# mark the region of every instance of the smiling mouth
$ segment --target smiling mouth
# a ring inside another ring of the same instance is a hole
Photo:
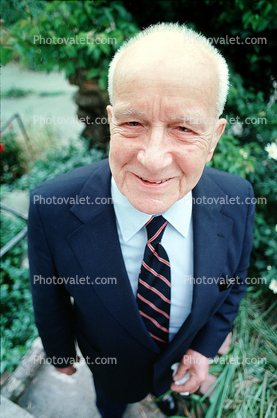
[[[141,177],[139,177],[141,180],[147,183],[154,184],[160,184],[165,182],[169,180],[169,179],[162,180],[156,181],[150,181],[145,179]]]

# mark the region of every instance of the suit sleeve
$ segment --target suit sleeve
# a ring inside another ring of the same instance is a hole
[[[28,253],[30,269],[30,282],[33,300],[35,320],[48,360],[56,367],[62,368],[74,363],[76,357],[72,314],[72,306],[69,294],[63,284],[59,284],[57,273],[54,262],[44,230],[44,227],[39,214],[38,207],[33,201],[31,194],[28,224]]]
[[[234,274],[235,278],[239,278],[241,283],[234,283],[227,297],[210,319],[198,332],[190,346],[190,348],[200,353],[209,358],[215,357],[220,347],[231,330],[234,321],[238,313],[240,303],[244,295],[247,285],[245,280],[247,276],[247,270],[249,266],[249,261],[252,248],[253,230],[255,211],[255,204],[249,203],[247,210],[247,214],[243,244],[243,249],[237,270]],[[252,187],[249,183],[249,202],[254,196]]]

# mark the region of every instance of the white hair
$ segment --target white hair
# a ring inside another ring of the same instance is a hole
[[[216,108],[218,117],[222,114],[227,97],[229,86],[229,73],[226,61],[217,49],[213,46],[211,44],[207,38],[191,29],[188,28],[184,25],[180,25],[177,23],[157,23],[159,24],[152,25],[142,31],[122,45],[115,54],[109,65],[108,78],[108,92],[111,104],[113,103],[113,81],[115,68],[119,60],[125,51],[132,45],[143,38],[154,33],[163,32],[167,32],[183,34],[184,38],[184,42],[192,43],[202,45],[204,49],[214,61],[217,70],[218,80],[218,96]]]

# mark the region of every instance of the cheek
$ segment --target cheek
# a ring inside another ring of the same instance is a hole
[[[195,147],[187,147],[181,152],[177,154],[178,158],[178,162],[183,171],[190,171],[196,168],[197,163],[200,161],[201,157],[197,147],[193,146]]]
[[[187,147],[186,150],[178,155],[178,164],[181,169],[183,173],[183,179],[188,177],[195,178],[199,176],[199,172],[201,174],[205,165],[206,157],[206,153],[201,150],[196,146],[193,147]]]
[[[124,165],[129,163],[135,156],[135,150],[129,145],[132,145],[125,140],[124,140],[118,135],[114,135],[111,137],[110,146],[110,155],[109,153],[110,164],[113,169],[120,170]]]

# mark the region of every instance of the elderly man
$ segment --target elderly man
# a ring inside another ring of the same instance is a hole
[[[158,24],[142,32],[119,50],[111,62],[109,74],[109,90],[111,105],[107,107],[111,136],[109,160],[83,167],[40,185],[32,192],[29,223],[29,252],[31,281],[36,322],[47,354],[59,372],[74,374],[75,340],[93,374],[99,411],[103,417],[121,417],[127,404],[141,400],[149,393],[160,396],[169,391],[194,393],[208,376],[208,358],[214,357],[230,331],[246,286],[245,282],[251,249],[254,211],[252,186],[242,178],[206,167],[225,128],[226,120],[219,117],[223,110],[228,90],[228,70],[225,60],[205,38],[178,24]],[[170,396],[158,405],[169,416],[178,412],[174,397]],[[173,379],[171,366],[176,363],[178,369]],[[63,204],[53,204],[53,196],[58,197]],[[179,383],[184,376],[189,380]],[[117,359],[111,365],[109,358]],[[79,200],[71,204],[76,195]]]

